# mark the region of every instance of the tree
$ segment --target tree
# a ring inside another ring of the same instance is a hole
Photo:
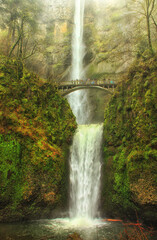
[[[134,0],[134,2],[138,4],[142,10],[142,13],[141,11],[137,11],[144,16],[146,20],[147,32],[148,45],[151,52],[153,53],[152,41],[151,36],[151,19],[153,20],[154,24],[156,24],[155,20],[153,16],[153,12],[155,9],[156,0]]]
[[[2,15],[2,17],[1,26],[2,26],[8,30],[8,38],[10,41],[12,46],[10,48],[9,55],[10,57],[14,54],[17,58],[23,61],[25,59],[29,57],[34,54],[36,49],[37,43],[34,36],[38,29],[38,22],[42,7],[41,4],[42,3],[38,0],[22,0],[24,1],[18,0],[1,0],[0,3],[0,11]],[[29,51],[28,48],[28,44],[30,40],[30,36],[31,36],[31,48],[29,45]],[[33,38],[34,41],[32,41]]]
[[[147,26],[147,31],[148,41],[149,47],[151,51],[152,53],[153,51],[151,37],[150,23],[150,19],[152,15],[153,9],[154,11],[155,0],[145,0],[144,10],[146,18]]]

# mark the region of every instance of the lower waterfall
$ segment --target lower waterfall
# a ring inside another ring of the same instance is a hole
[[[89,125],[79,125],[74,137],[72,146],[71,146],[70,169],[70,218],[84,218],[93,219],[97,214],[99,202],[100,179],[101,175],[101,147],[103,132],[103,124],[93,124]]]

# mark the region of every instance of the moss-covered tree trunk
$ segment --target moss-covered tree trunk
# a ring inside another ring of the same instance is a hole
[[[147,8],[146,22],[147,24],[147,31],[148,43],[150,51],[153,52],[152,44],[151,37],[150,24],[150,18],[149,13]]]
[[[146,12],[145,10],[146,14],[147,30],[148,42],[149,48],[152,53],[153,53],[153,50],[151,38],[150,22],[150,20],[151,16],[154,9],[155,4],[155,0],[145,0],[146,2]]]

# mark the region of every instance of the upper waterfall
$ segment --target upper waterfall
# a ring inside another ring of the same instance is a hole
[[[84,17],[85,1],[86,0],[75,0],[74,24],[72,40],[72,63],[71,76],[71,80],[82,79],[85,77],[83,65],[83,60],[85,52],[85,46],[83,42]],[[87,100],[87,95],[85,91],[78,91],[80,92],[73,93],[71,94],[67,97],[70,104],[72,110],[76,118],[78,124],[85,124],[89,123],[90,113],[91,112],[88,99]]]
[[[83,30],[84,18],[84,14],[85,0],[75,0],[75,8],[74,23],[74,27],[72,39],[72,65],[71,78],[72,80],[81,79],[84,77],[83,65],[83,61],[85,48],[83,41]]]

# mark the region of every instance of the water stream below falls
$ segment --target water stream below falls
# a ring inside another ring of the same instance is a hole
[[[106,222],[102,220],[96,220],[91,223],[82,222],[82,224],[78,226],[78,222],[70,221],[70,219],[56,219],[52,220],[47,220],[33,221],[24,223],[0,224],[0,240],[64,240],[75,239],[68,236],[77,233],[78,233],[82,240],[113,240],[128,239],[125,235],[126,233],[124,229],[124,225],[120,222]],[[140,238],[131,238],[134,239],[141,239],[156,240],[156,236],[157,232],[149,233],[145,232],[142,233],[146,234],[147,238],[142,237]],[[132,228],[135,232],[134,226]]]

